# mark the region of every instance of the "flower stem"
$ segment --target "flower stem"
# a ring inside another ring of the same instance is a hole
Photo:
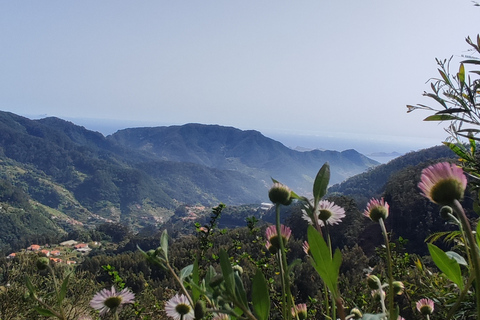
[[[473,262],[473,271],[475,275],[475,293],[477,308],[477,319],[480,319],[480,260],[478,248],[468,219],[466,216],[462,206],[461,205],[458,200],[454,200],[452,204],[452,208],[456,213],[465,231],[466,238]]]
[[[179,285],[180,285],[181,289],[189,301],[190,304],[193,309],[195,306],[192,299],[189,294],[185,287],[184,287],[183,283],[177,275],[167,260],[165,264],[166,265],[168,269]]]
[[[54,282],[55,292],[57,303],[58,309],[59,307],[59,312],[61,316],[62,317],[58,319],[66,319],[64,311],[61,304],[62,301],[60,301],[60,294],[58,286],[58,283],[56,278],[55,273],[53,269],[49,264],[48,267],[48,268],[52,276],[53,282]]]
[[[394,299],[393,276],[391,256],[391,255],[388,236],[384,222],[384,218],[380,218],[379,223],[381,227],[384,238],[386,249],[387,257],[388,281],[389,294],[388,295],[388,301],[389,309],[388,307],[389,319],[392,320],[397,320],[392,318],[394,318],[395,309],[394,311]]]
[[[280,216],[280,205],[276,203],[276,224],[277,234],[279,241],[280,246],[279,253],[282,262],[283,268],[280,268],[281,276],[283,279],[284,286],[282,290],[282,294],[285,298],[286,293],[286,304],[283,305],[284,319],[291,319],[291,315],[290,311],[292,306],[292,297],[290,289],[290,282],[287,262],[285,249],[284,240],[281,233]]]

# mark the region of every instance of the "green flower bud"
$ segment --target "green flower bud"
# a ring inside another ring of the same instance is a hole
[[[350,313],[351,313],[352,316],[353,314],[353,319],[361,319],[363,316],[362,312],[357,308],[353,308]]]
[[[367,278],[367,283],[370,289],[375,290],[379,289],[380,287],[379,283],[380,284],[381,283],[378,277],[374,275],[369,275]]]
[[[449,215],[453,214],[453,209],[449,206],[443,206],[440,210],[440,215],[442,219],[446,220],[450,220],[451,218],[451,216]]]
[[[48,267],[50,262],[48,258],[46,257],[41,257],[37,259],[36,264],[37,268],[40,270],[44,270]]]
[[[393,281],[392,286],[393,284],[393,288],[394,294],[399,295],[403,294],[404,290],[404,284],[400,281]]]
[[[195,320],[199,320],[203,318],[205,316],[206,310],[206,305],[204,301],[199,299],[195,305],[194,311],[195,319]]]
[[[275,182],[269,191],[269,198],[273,204],[282,204],[286,206],[290,205],[292,201],[291,194],[291,190],[286,186],[280,183],[276,182]]]
[[[235,273],[236,271],[239,275],[243,274],[243,268],[239,265],[234,265],[232,268]]]

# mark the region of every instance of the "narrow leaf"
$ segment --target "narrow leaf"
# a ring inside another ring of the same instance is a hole
[[[330,168],[328,162],[326,162],[321,168],[317,174],[314,183],[313,187],[314,203],[315,208],[321,198],[326,194],[328,185],[330,178]]]
[[[161,247],[164,253],[164,256],[167,261],[168,261],[168,234],[166,228],[162,233],[160,241]]]
[[[480,223],[478,223],[476,229],[476,238],[477,246],[480,247]]]
[[[449,108],[451,109],[442,110],[437,112],[436,114],[444,114],[461,113],[470,113],[470,111],[463,108]]]
[[[438,70],[442,77],[445,82],[446,83],[450,85],[450,81],[446,74],[441,70],[439,68]]]
[[[463,120],[460,118],[455,116],[440,114],[438,115],[433,115],[428,117],[423,120],[426,121],[440,121],[457,120]]]
[[[460,82],[462,88],[465,83],[465,70],[463,62],[462,64],[461,62],[460,66],[458,74],[457,74],[459,82]]]
[[[243,306],[244,308],[248,308],[248,303],[245,289],[244,288],[243,283],[238,273],[234,272],[235,286],[235,294],[238,302],[240,302]]]
[[[65,297],[68,286],[69,279],[72,273],[71,271],[70,273],[68,273],[64,280],[63,280],[58,297],[58,302],[60,305]]]
[[[461,63],[470,64],[476,64],[480,65],[480,60],[463,60],[465,61],[461,61]]]
[[[462,279],[460,267],[456,260],[449,258],[448,255],[435,245],[428,243],[428,248],[433,261],[436,265],[447,277],[450,280],[459,286],[460,289],[463,289],[464,284]]]
[[[362,320],[381,320],[385,318],[385,314],[363,314]]]
[[[462,148],[457,145],[453,143],[447,142],[443,142],[443,144],[450,148],[453,152],[461,158],[464,159],[468,159],[469,157],[469,156]]]
[[[225,286],[227,291],[231,296],[233,299],[235,296],[235,281],[232,267],[230,263],[229,258],[225,250],[222,249],[219,254],[221,268],[225,284]]]
[[[267,283],[265,278],[263,274],[258,268],[253,278],[252,289],[252,297],[253,309],[259,320],[267,320],[269,316],[270,312],[270,298]]]
[[[436,94],[426,93],[423,95],[431,98],[432,98],[442,105],[445,108],[447,108],[447,106],[445,102],[445,100],[444,100]]]
[[[197,257],[194,262],[193,266],[192,279],[193,283],[197,285],[200,285],[199,267],[198,262],[198,257]],[[201,295],[201,291],[197,289],[198,288],[194,286],[192,289],[192,297],[195,303],[197,302]]]
[[[31,281],[27,275],[25,278],[26,285],[31,295],[34,295],[35,291],[35,290],[31,282]]]
[[[52,317],[56,317],[56,315],[52,312],[50,310],[38,307],[35,308],[35,309],[40,315],[45,316]]]

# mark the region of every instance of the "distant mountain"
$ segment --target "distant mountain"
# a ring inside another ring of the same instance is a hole
[[[332,173],[332,182],[339,182],[350,176],[366,170],[378,164],[353,150],[341,152],[316,150],[307,152],[294,151],[256,131],[245,131],[228,127],[195,124],[168,127],[125,129],[107,137],[70,122],[55,117],[33,120],[7,112],[0,112],[0,225],[6,226],[12,232],[0,234],[0,244],[24,239],[20,235],[30,235],[24,229],[30,225],[33,234],[61,234],[79,227],[113,221],[118,221],[137,227],[162,223],[168,220],[180,204],[198,204],[213,206],[221,202],[230,205],[265,202],[272,177],[287,184],[293,189],[302,194],[309,192],[315,175],[324,162],[330,162]],[[14,201],[18,194],[22,200],[21,204]],[[16,212],[15,218],[8,216],[8,212]]]
[[[188,124],[181,126],[125,129],[107,137],[107,139],[129,148],[142,152],[148,152],[163,160],[185,163],[192,163],[222,170],[227,170],[245,174],[263,182],[268,187],[271,183],[271,176],[288,185],[293,189],[301,193],[311,192],[313,179],[321,166],[326,162],[330,163],[332,173],[331,183],[338,183],[353,175],[363,172],[379,163],[364,156],[354,150],[347,150],[342,152],[313,150],[306,152],[300,152],[288,148],[279,142],[263,136],[260,132],[252,130],[244,131],[234,128],[215,125]]]

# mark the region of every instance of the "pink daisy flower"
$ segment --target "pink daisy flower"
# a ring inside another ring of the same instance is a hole
[[[418,311],[424,315],[429,315],[433,313],[434,309],[434,304],[433,300],[424,298],[422,299],[421,299],[416,303],[416,307]]]
[[[323,228],[326,224],[333,225],[340,223],[345,216],[345,210],[341,207],[337,205],[333,202],[326,200],[320,200],[317,211],[318,222]],[[311,224],[313,223],[310,217],[305,210],[302,210],[303,214],[303,218]]]
[[[421,176],[421,180],[418,185],[422,192],[421,194],[433,202],[438,204],[445,205],[451,204],[455,200],[462,200],[467,183],[467,179],[463,172],[463,169],[454,164],[446,162],[438,163],[423,169]]]
[[[270,225],[266,230],[266,236],[267,240],[266,247],[271,253],[275,253],[280,249],[280,245],[279,238],[277,234],[277,230],[275,225]],[[283,238],[284,244],[288,241],[291,235],[291,230],[290,228],[283,225],[281,225],[280,229],[281,237]]]
[[[120,292],[116,292],[115,288],[112,286],[111,290],[105,289],[102,290],[96,294],[94,296],[90,302],[90,306],[96,310],[100,311],[100,315],[105,315],[109,311],[115,312],[118,308],[125,304],[133,303],[135,297],[133,293],[128,289],[124,289]]]
[[[367,207],[365,211],[364,212],[364,216],[368,217],[369,218],[373,221],[378,222],[381,218],[384,220],[388,217],[389,213],[389,206],[387,202],[386,203],[382,197],[380,200],[372,198],[367,205]]]
[[[165,303],[165,310],[167,315],[175,320],[181,320],[179,319],[188,320],[194,320],[195,316],[194,315],[194,311],[189,302],[187,297],[182,294],[177,294]]]
[[[291,309],[291,313],[294,318],[297,318],[301,320],[307,319],[307,306],[304,302],[303,304],[298,304]]]

